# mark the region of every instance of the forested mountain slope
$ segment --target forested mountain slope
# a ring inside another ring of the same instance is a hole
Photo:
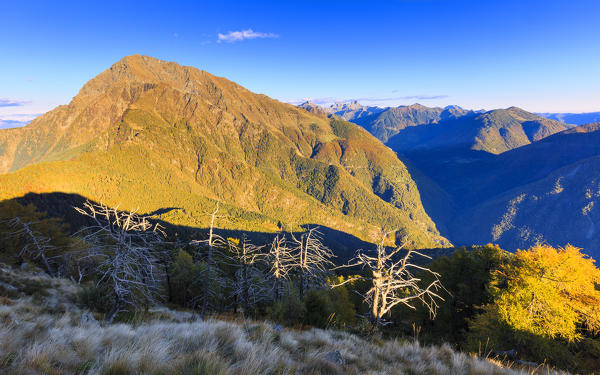
[[[77,194],[124,209],[146,212],[169,208],[162,218],[175,224],[203,227],[208,222],[204,211],[214,208],[215,201],[223,202],[222,211],[231,217],[218,225],[249,230],[275,231],[282,227],[312,223],[330,227],[368,240],[379,227],[404,231],[415,246],[432,247],[448,243],[439,233],[422,206],[419,192],[407,169],[394,153],[357,125],[304,110],[252,92],[230,81],[193,68],[144,56],[135,55],[124,58],[86,84],[72,102],[47,113],[23,128],[0,131],[0,158],[3,172],[12,171],[0,177],[0,198],[5,199],[21,196],[28,192],[64,192]]]
[[[483,151],[494,154],[499,154],[503,152],[529,144],[553,134],[573,127],[574,126],[544,118],[515,107],[511,107],[507,109],[499,109],[481,113],[471,112],[459,117],[448,118],[442,120],[434,126],[407,128],[388,140],[387,145],[396,151],[401,153],[417,150],[431,150],[450,149],[473,150]]]

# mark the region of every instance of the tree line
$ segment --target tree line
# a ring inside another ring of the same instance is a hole
[[[66,227],[59,219],[50,219],[30,205],[23,206],[11,201],[0,204],[0,261],[15,265],[34,264],[51,276],[69,278],[83,286],[80,304],[102,315],[108,323],[148,309],[158,303],[194,310],[203,318],[213,314],[237,313],[249,318],[266,319],[294,326],[334,327],[360,333],[400,336],[412,335],[427,343],[449,342],[461,349],[482,354],[489,353],[510,359],[550,363],[570,370],[583,372],[600,367],[600,272],[592,259],[573,246],[558,248],[543,244],[511,253],[493,245],[458,248],[446,255],[430,259],[422,252],[404,248],[402,238],[395,242],[393,232],[382,232],[372,249],[360,250],[347,264],[336,264],[334,253],[324,245],[323,236],[317,227],[306,228],[302,233],[285,232],[275,233],[270,241],[255,245],[244,235],[234,238],[221,236],[216,224],[222,218],[218,204],[208,214],[211,224],[204,239],[184,242],[170,240],[161,226],[145,216],[89,202],[75,209],[91,223],[70,236]]]
[[[233,310],[249,316],[283,309],[283,315],[294,315],[286,304],[297,297],[301,302],[307,298],[319,301],[318,293],[362,282],[370,286],[365,293],[358,293],[369,308],[368,320],[375,326],[387,324],[384,317],[397,303],[412,307],[411,302],[418,300],[424,303],[433,314],[437,305],[434,300],[443,298],[436,292],[442,287],[436,273],[430,272],[435,278],[424,288],[411,270],[428,271],[426,267],[411,263],[412,257],[419,253],[411,249],[400,256],[405,240],[398,246],[390,248],[384,245],[390,233],[383,232],[374,252],[358,251],[355,258],[348,264],[335,267],[333,251],[323,244],[323,236],[318,227],[308,227],[301,233],[276,233],[270,243],[255,245],[243,234],[241,238],[221,237],[215,224],[219,217],[219,204],[208,214],[210,221],[207,238],[183,243],[169,241],[162,226],[145,216],[87,201],[80,207],[74,207],[78,213],[89,218],[91,223],[78,231],[65,241],[70,249],[63,252],[44,231],[53,226],[54,237],[66,237],[57,221],[42,218],[33,207],[23,207],[23,215],[8,220],[8,237],[21,239],[25,243],[16,255],[22,260],[27,258],[40,263],[49,275],[67,277],[89,286],[95,299],[100,294],[106,322],[111,324],[119,313],[144,309],[162,302],[175,303],[198,311],[202,320],[210,313]],[[335,282],[335,270],[349,266],[360,273]]]

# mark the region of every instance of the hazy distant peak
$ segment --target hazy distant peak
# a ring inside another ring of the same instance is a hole
[[[408,108],[418,109],[422,109],[431,108],[426,106],[425,106],[419,103],[415,103],[413,104],[408,106]]]
[[[324,115],[328,115],[329,111],[324,107],[320,105],[316,104],[309,100],[308,100],[297,106],[304,109],[312,113]]]
[[[338,102],[333,104],[325,109],[329,113],[341,117],[348,121],[355,122],[359,119],[368,116],[376,114],[381,112],[386,109],[375,106],[367,106],[360,104],[357,100],[353,100],[348,102]]]
[[[551,119],[571,124],[580,125],[592,123],[600,122],[600,112],[589,112],[587,113],[538,113],[538,115]]]
[[[353,100],[349,102],[338,102],[331,105],[330,107],[333,111],[344,110],[359,110],[365,107],[356,100]]]

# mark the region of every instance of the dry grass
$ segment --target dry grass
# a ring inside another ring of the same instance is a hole
[[[193,314],[160,309],[154,310],[155,320],[141,324],[119,324],[104,326],[94,323],[80,324],[81,311],[70,301],[77,287],[69,282],[44,279],[48,283],[56,283],[42,300],[26,295],[0,300],[0,373],[15,374],[258,374],[527,374],[532,372],[507,368],[500,363],[457,352],[447,345],[439,347],[424,347],[415,342],[389,341],[368,341],[348,333],[315,329],[303,331],[278,329],[267,323],[246,321],[230,322],[216,320],[198,321]],[[346,363],[338,366],[325,360],[326,353],[338,350]],[[0,268],[2,280],[22,274]],[[44,276],[30,276],[39,280]]]

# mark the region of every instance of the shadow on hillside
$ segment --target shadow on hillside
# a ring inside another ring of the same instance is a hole
[[[81,207],[87,199],[77,194],[55,192],[51,193],[29,193],[14,200],[23,205],[34,204],[38,211],[45,212],[48,217],[61,219],[68,224],[70,233],[74,233],[86,226],[94,224],[91,219],[76,212],[74,207]],[[318,227],[323,236],[323,243],[328,247],[333,250],[336,256],[336,263],[343,263],[350,259],[357,249],[373,249],[374,245],[342,231],[316,224],[306,224],[305,226]],[[169,241],[179,241],[183,243],[204,238],[208,232],[208,228],[201,228],[174,224],[158,219],[152,219],[164,227]],[[256,244],[267,244],[271,242],[276,233],[236,230],[217,228],[217,232],[220,236],[239,238],[244,234],[252,242]],[[166,207],[154,211],[147,216],[163,214],[178,209],[177,207]],[[1,201],[1,205],[8,201]]]
[[[154,211],[147,214],[147,216],[156,216],[164,214],[175,210],[179,210],[183,208],[181,207],[169,207],[167,208],[162,208]]]

